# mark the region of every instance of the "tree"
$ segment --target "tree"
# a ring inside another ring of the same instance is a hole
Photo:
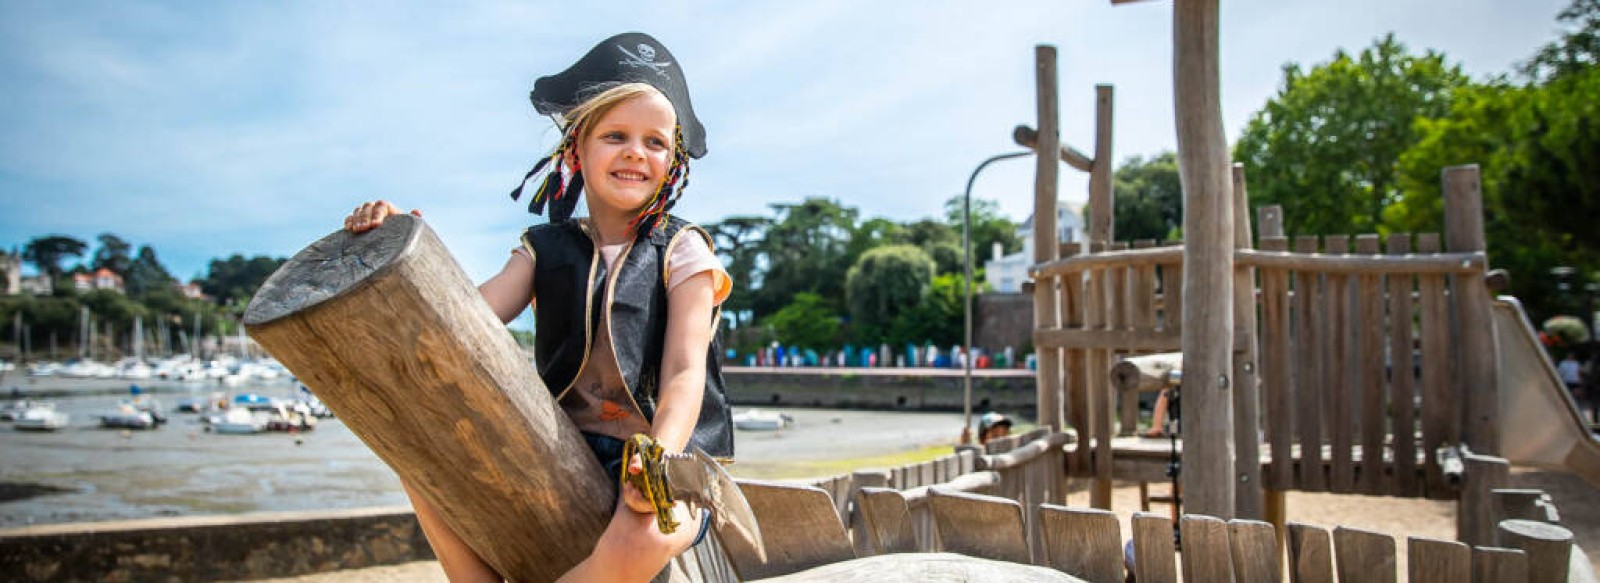
[[[1001,243],[1003,254],[1015,253],[1022,249],[1022,241],[1017,235],[1017,224],[1001,213],[998,201],[976,198],[971,200],[971,231],[970,235],[974,264],[982,265],[981,257],[991,256],[994,243]],[[945,206],[947,224],[956,233],[958,240],[963,224],[963,197],[957,196],[946,201]]]
[[[1566,31],[1561,38],[1545,45],[1528,61],[1521,66],[1521,72],[1536,82],[1545,82],[1592,69],[1600,60],[1600,0],[1575,0],[1557,16],[1557,21],[1572,28]]]
[[[90,270],[107,269],[120,276],[126,278],[132,263],[131,255],[132,245],[116,235],[108,232],[100,234],[97,238],[101,246],[93,254]]]
[[[225,260],[213,259],[209,265],[208,274],[200,280],[202,291],[224,303],[231,302],[243,306],[249,300],[264,281],[284,263],[287,259],[258,256],[247,259],[241,255],[235,254]]]
[[[794,301],[780,309],[763,321],[772,331],[780,342],[786,345],[823,350],[837,346],[839,338],[839,316],[820,295],[809,292],[799,292],[794,297]]]
[[[68,257],[81,257],[88,246],[83,241],[64,235],[49,235],[30,240],[23,249],[22,256],[24,260],[34,264],[39,271],[49,275],[52,280],[58,279],[62,272],[60,262]]]
[[[1163,240],[1175,239],[1182,226],[1182,193],[1176,153],[1167,151],[1147,160],[1135,155],[1128,159],[1115,170],[1113,178],[1114,214],[1114,231],[1119,240],[1132,241],[1143,239]],[[1089,216],[1086,207],[1083,215]]]
[[[1382,210],[1400,197],[1395,165],[1399,155],[1417,141],[1412,122],[1419,117],[1440,117],[1448,113],[1453,92],[1469,83],[1457,65],[1447,64],[1443,55],[1432,51],[1420,56],[1411,55],[1390,33],[1354,57],[1340,50],[1331,61],[1304,72],[1295,63],[1284,66],[1284,86],[1248,123],[1235,148],[1235,159],[1245,163],[1253,199],[1260,204],[1282,204],[1288,234],[1323,234],[1386,231]]]
[[[892,325],[898,315],[921,303],[934,277],[934,261],[921,248],[911,245],[892,245],[869,250],[849,269],[846,286],[850,313],[857,341],[872,343],[887,341]]]
[[[170,290],[175,280],[157,258],[156,253],[153,248],[146,245],[140,247],[136,256],[131,262],[125,274],[125,286],[128,294],[143,301],[148,294],[159,291]]]
[[[801,292],[815,293],[837,310],[839,299],[844,297],[844,280],[849,264],[845,263],[858,212],[855,208],[842,206],[837,201],[823,198],[809,198],[799,204],[775,204],[771,206],[778,216],[767,229],[759,247],[767,267],[762,274],[760,287],[753,292],[753,308],[756,315],[770,314],[787,305]]]

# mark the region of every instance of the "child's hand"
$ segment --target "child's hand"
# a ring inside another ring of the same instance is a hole
[[[387,217],[403,213],[398,208],[383,200],[378,200],[359,205],[344,219],[344,228],[354,233],[361,233],[379,227]],[[413,210],[409,213],[418,217],[422,216],[419,210]]]
[[[624,481],[622,489],[622,499],[624,504],[633,511],[642,514],[655,512],[655,508],[649,501],[644,494],[628,482]],[[636,453],[630,460],[624,471],[631,475],[636,475],[643,472],[642,462]]]

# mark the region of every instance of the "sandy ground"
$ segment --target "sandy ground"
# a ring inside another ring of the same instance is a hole
[[[1287,499],[1289,520],[1331,528],[1340,525],[1385,533],[1396,537],[1399,579],[1404,580],[1406,569],[1406,536],[1453,540],[1455,535],[1455,502],[1291,492]],[[1511,474],[1512,487],[1541,489],[1552,496],[1561,514],[1562,524],[1574,532],[1576,542],[1586,553],[1592,565],[1600,566],[1600,492],[1578,478],[1563,472],[1517,469]],[[279,583],[447,582],[437,562],[416,562],[405,564],[270,580]],[[1137,484],[1119,483],[1113,493],[1113,506],[1122,520],[1124,536],[1130,531],[1128,524],[1139,503]],[[1075,484],[1068,500],[1069,505],[1084,506],[1090,502],[1083,484]],[[1166,492],[1166,485],[1151,484],[1152,493]],[[1161,513],[1169,511],[1164,506],[1156,505],[1150,511]]]

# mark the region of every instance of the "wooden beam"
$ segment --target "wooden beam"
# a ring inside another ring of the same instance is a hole
[[[1058,202],[1058,162],[1051,156],[1036,156],[1034,222],[1034,264],[1045,263],[1057,259],[1058,245],[1056,217]],[[1038,147],[1040,151],[1053,152],[1059,149],[1057,81],[1057,57],[1055,47],[1046,45],[1035,46],[1036,68],[1036,102],[1039,130]],[[1059,349],[1040,348],[1037,352],[1037,421],[1042,426],[1061,426],[1061,353]],[[1034,329],[1059,327],[1059,282],[1054,279],[1037,280],[1034,291]]]
[[[1058,147],[1060,160],[1077,170],[1084,172],[1092,172],[1094,161],[1087,156],[1068,145],[1062,144]],[[1014,128],[1013,135],[1014,142],[1021,146],[1038,152],[1037,142],[1039,133],[1033,128],[1025,125],[1019,125]]]
[[[1089,196],[1088,238],[1091,243],[1100,242],[1108,243],[1115,240],[1114,223],[1112,160],[1112,134],[1113,88],[1109,85],[1097,85],[1096,90],[1096,107],[1095,162],[1090,171]]]
[[[1184,305],[1182,333],[1186,377],[1184,385],[1186,446],[1182,453],[1184,494],[1187,511],[1227,519],[1235,517],[1235,443],[1231,364],[1233,337],[1233,215],[1228,151],[1221,114],[1218,54],[1218,0],[1185,0],[1174,4],[1174,64],[1175,112],[1181,181],[1184,194]]]
[[[615,491],[579,433],[537,375],[518,346],[434,233],[419,219],[401,215],[390,217],[379,229],[357,236],[341,229],[306,248],[283,265],[259,290],[245,313],[246,331],[320,397],[371,450],[438,510],[446,523],[500,574],[511,580],[554,580],[588,555],[610,518]]]

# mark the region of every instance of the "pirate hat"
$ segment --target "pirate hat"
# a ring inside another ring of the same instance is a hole
[[[661,187],[633,223],[642,235],[661,222],[688,184],[688,158],[701,158],[706,152],[704,128],[694,113],[681,67],[667,49],[649,35],[635,32],[619,34],[603,41],[564,72],[539,78],[529,96],[538,113],[562,117],[585,100],[615,85],[633,82],[645,83],[659,90],[673,106],[677,120],[674,158]],[[575,144],[577,128],[562,128],[565,135],[562,142],[551,155],[540,160],[511,193],[511,199],[518,200],[528,182],[543,170],[548,170],[531,198],[528,208],[533,214],[543,214],[548,203],[551,222],[562,222],[571,216],[583,187],[583,175],[577,171],[564,172],[560,160]]]
[[[569,68],[559,74],[538,78],[529,97],[538,112],[547,115],[564,114],[590,96],[611,85],[633,82],[647,83],[660,91],[673,106],[683,137],[685,147],[691,157],[698,159],[706,154],[705,131],[694,112],[681,66],[673,56],[659,41],[644,33],[630,32],[614,36],[601,42]]]

